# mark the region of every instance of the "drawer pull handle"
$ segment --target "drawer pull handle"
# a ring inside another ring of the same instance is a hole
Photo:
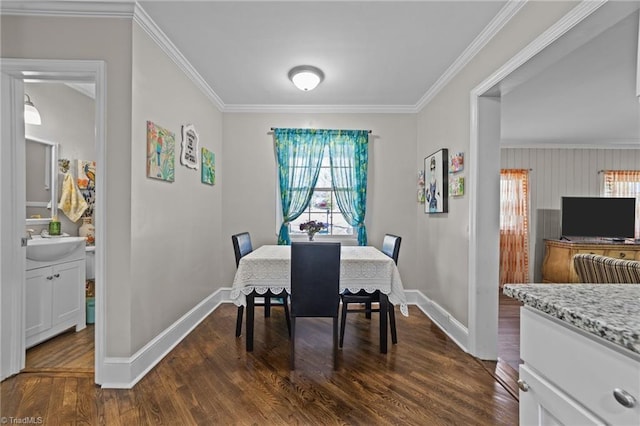
[[[49,280],[53,280],[53,276],[47,276],[46,279]]]
[[[524,392],[526,392],[529,390],[529,386],[524,380],[520,379],[517,382],[517,384],[520,390]]]
[[[61,276],[59,275],[61,274],[58,273],[54,274],[55,279],[56,278],[59,278]]]
[[[626,257],[626,253],[621,252],[619,256],[619,258],[624,259]]]
[[[615,399],[622,405],[627,408],[633,408],[636,403],[636,399],[630,394],[627,391],[617,388],[613,392]]]

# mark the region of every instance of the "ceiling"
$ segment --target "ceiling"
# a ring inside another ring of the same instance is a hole
[[[259,107],[263,110],[280,106],[335,106],[369,110],[409,109],[413,111],[428,91],[502,9],[507,1],[246,1],[141,1],[139,5],[169,39],[219,98],[224,110]],[[303,92],[293,86],[287,76],[289,69],[299,65],[312,65],[324,70],[325,79],[315,91]]]

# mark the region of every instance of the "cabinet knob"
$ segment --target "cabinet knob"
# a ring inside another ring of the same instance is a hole
[[[615,399],[622,405],[627,408],[633,408],[636,403],[636,399],[630,394],[626,391],[622,389],[616,388],[613,392]]]
[[[517,382],[517,384],[520,390],[524,392],[526,392],[529,390],[529,386],[524,380],[520,379]]]
[[[59,278],[61,276],[59,275],[61,274],[58,273],[54,274],[55,279],[56,278]]]
[[[47,276],[46,279],[49,280],[53,280],[53,276]]]
[[[626,253],[621,252],[619,255],[619,258],[624,259],[626,257]]]

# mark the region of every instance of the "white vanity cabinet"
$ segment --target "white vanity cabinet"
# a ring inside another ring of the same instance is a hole
[[[26,313],[25,318],[25,328],[26,348],[31,347],[60,333],[72,327],[79,331],[86,327],[85,294],[85,262],[84,243],[79,248],[54,261],[33,261],[27,258],[27,267],[25,285]]]
[[[520,422],[521,426],[536,425],[599,425],[608,424],[620,426],[629,425],[640,426],[640,358],[638,354],[581,330],[564,322],[529,307],[523,307],[521,311],[521,359],[525,362],[520,367],[519,393],[520,399]]]

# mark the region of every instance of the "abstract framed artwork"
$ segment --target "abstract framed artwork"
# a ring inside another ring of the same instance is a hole
[[[201,153],[201,182],[207,184],[211,185],[215,185],[215,154],[202,146]]]
[[[443,148],[426,157],[424,161],[426,183],[425,181],[425,213],[448,213],[448,150]]]
[[[464,168],[464,153],[462,152],[455,152],[450,155],[449,168],[449,173],[456,173],[462,171]]]
[[[175,134],[167,129],[161,127],[150,121],[147,121],[147,177],[172,182],[175,180]]]
[[[456,197],[464,195],[464,177],[460,176],[454,176],[450,178],[449,185],[449,196]]]

